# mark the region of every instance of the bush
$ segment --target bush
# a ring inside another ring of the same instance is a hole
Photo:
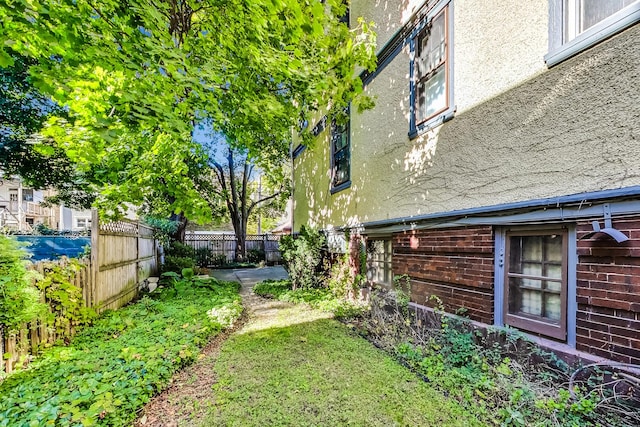
[[[205,268],[214,265],[214,257],[209,247],[205,247],[195,249],[195,261],[197,266]]]
[[[195,249],[188,245],[181,243],[177,241],[172,241],[168,246],[166,251],[166,255],[177,257],[186,258],[190,258],[195,259],[196,253]]]
[[[168,255],[170,256],[165,256],[165,261],[162,270],[164,272],[172,272],[181,273],[183,269],[190,268],[192,269],[195,268],[195,263],[194,259],[189,257],[184,257],[172,256]]]
[[[247,259],[250,263],[254,263],[257,264],[263,261],[265,261],[265,254],[264,250],[260,249],[252,249],[248,251],[247,255]]]
[[[7,329],[12,330],[22,324],[34,320],[41,314],[45,312],[46,306],[40,302],[41,295],[37,288],[31,283],[37,275],[35,272],[26,270],[26,259],[28,255],[20,243],[11,238],[0,235],[0,328],[3,324]]]
[[[295,237],[291,236],[284,236],[280,241],[280,250],[293,284],[293,289],[301,288],[306,289],[318,287],[322,282],[322,275],[320,274],[322,265],[322,250],[326,243],[325,237],[322,233],[315,229],[302,226],[299,236]]]

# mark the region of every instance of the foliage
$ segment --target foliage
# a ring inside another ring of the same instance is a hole
[[[355,71],[356,66],[375,67],[375,37],[365,21],[354,22],[351,29],[338,18],[347,12],[343,0],[280,1],[260,0],[145,2],[134,0],[93,2],[85,0],[60,2],[19,0],[0,4],[0,38],[5,41],[0,47],[0,68],[14,65],[13,52],[38,61],[30,70],[34,86],[65,107],[66,117],[51,118],[42,134],[54,141],[86,179],[85,187],[98,192],[96,204],[104,214],[121,214],[127,202],[138,206],[152,197],[157,214],[184,213],[189,218],[208,220],[212,215],[209,204],[202,198],[198,188],[209,167],[200,144],[191,137],[194,124],[207,119],[237,147],[246,149],[252,158],[280,157],[288,151],[291,127],[311,118],[318,109],[333,108],[339,111],[363,92],[362,83]],[[371,104],[362,95],[360,105]]]
[[[359,297],[360,285],[361,281],[359,275],[355,275],[349,263],[349,253],[344,253],[332,265],[329,276],[327,280],[327,285],[329,289],[337,298],[345,298],[356,299]]]
[[[181,273],[183,269],[188,268],[194,269],[196,265],[196,254],[195,249],[190,246],[184,244],[177,241],[171,241],[165,250],[165,256],[164,263],[162,267],[162,272],[172,272]]]
[[[145,223],[154,228],[154,236],[163,246],[167,246],[170,242],[170,236],[176,232],[178,228],[179,224],[177,221],[169,220],[171,219],[152,217],[154,216],[145,216],[143,219]]]
[[[336,297],[330,289],[322,288],[302,289],[304,288],[293,289],[291,280],[266,280],[259,283],[253,288],[253,292],[258,295],[269,298],[273,298],[282,301],[294,303],[305,303],[314,308],[327,312],[332,312],[336,318],[352,318],[362,315],[366,309],[366,305],[357,301]]]
[[[247,255],[247,259],[250,263],[254,263],[257,264],[261,262],[265,261],[265,254],[264,250],[257,248],[259,249],[252,249],[248,251]]]
[[[368,338],[392,354],[403,364],[415,371],[420,377],[459,402],[485,424],[512,426],[541,426],[626,425],[622,418],[609,412],[596,412],[600,398],[596,394],[578,393],[576,400],[569,399],[566,384],[570,367],[554,355],[544,351],[518,333],[500,329],[478,330],[465,319],[444,313],[442,302],[436,297],[430,298],[436,307],[434,311],[417,312],[408,308],[404,292],[397,289],[392,293],[377,291],[372,294],[370,312],[359,325]],[[408,282],[400,276],[395,279]]]
[[[0,235],[0,325],[12,330],[22,324],[34,320],[45,311],[45,305],[40,302],[40,293],[32,284],[33,279],[38,275],[34,272],[26,269],[28,254],[18,242],[12,238]]]
[[[318,287],[322,283],[322,279],[318,273],[321,269],[322,263],[322,251],[326,243],[326,237],[319,231],[310,227],[302,226],[298,236],[283,236],[280,242],[281,255],[286,264],[287,269],[292,281],[294,289],[300,288],[307,289]]]
[[[71,280],[83,266],[76,260],[69,260],[67,265],[50,262],[43,264],[44,273],[42,278],[36,282],[37,287],[43,292],[46,301],[50,308],[49,312],[46,317],[47,324],[54,328],[58,338],[66,342],[71,338],[77,327],[90,324],[96,316],[95,310],[85,306],[81,288],[74,285]]]
[[[164,261],[162,268],[162,272],[182,272],[183,269],[189,268],[193,269],[196,265],[194,259],[190,257],[180,257],[178,256],[166,255]]]
[[[138,410],[156,393],[166,387],[173,373],[195,360],[201,347],[242,311],[236,283],[216,282],[215,287],[188,286],[178,296],[165,290],[146,296],[137,303],[116,311],[105,312],[92,326],[85,329],[74,338],[69,347],[56,347],[49,349],[25,371],[21,371],[0,382],[0,426],[58,425],[63,426],[80,425],[89,426],[99,424],[117,426],[131,425]],[[212,310],[219,310],[230,314],[220,317],[206,314]]]
[[[216,261],[214,256],[211,250],[207,247],[200,248],[195,248],[195,262],[198,267],[205,267],[214,266]],[[226,256],[225,259],[226,261]]]
[[[224,343],[214,366],[216,381],[213,387],[215,401],[200,420],[203,425],[218,425],[375,426],[471,426],[482,425],[453,399],[448,399],[417,378],[390,358],[353,333],[344,325],[326,318],[326,314],[302,305],[295,305],[261,313],[260,322],[247,324],[242,334],[234,334]]]

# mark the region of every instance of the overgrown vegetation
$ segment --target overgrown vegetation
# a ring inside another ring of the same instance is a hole
[[[91,323],[96,316],[95,310],[85,306],[81,288],[71,282],[76,273],[83,267],[77,260],[72,259],[66,264],[50,262],[43,264],[44,276],[36,282],[36,286],[43,292],[46,301],[50,308],[43,320],[55,330],[57,339],[68,342],[77,328]]]
[[[397,285],[394,292],[375,291],[371,298],[371,309],[360,324],[362,332],[378,346],[392,354],[403,364],[409,367],[426,381],[458,401],[470,412],[487,424],[509,426],[565,426],[608,425],[617,426],[636,425],[640,420],[640,413],[631,406],[615,412],[599,406],[614,403],[611,391],[592,393],[590,382],[598,379],[593,377],[582,382],[574,389],[575,397],[572,397],[567,386],[571,371],[568,365],[554,355],[543,351],[519,333],[495,329],[484,331],[475,329],[466,319],[445,315],[440,302],[434,297],[435,312],[416,312],[408,306],[408,281],[400,279],[404,286]],[[625,396],[620,395],[617,402],[624,404]]]
[[[162,269],[163,272],[175,272],[179,273],[184,269],[188,268],[193,269],[196,265],[196,251],[192,247],[177,241],[172,241],[165,247],[165,257]]]
[[[13,330],[22,324],[34,320],[45,312],[46,306],[40,302],[40,292],[32,283],[37,274],[26,269],[28,254],[15,239],[0,235],[0,328],[4,327],[9,330]]]
[[[347,299],[337,296],[328,288],[319,288],[305,289],[301,288],[293,289],[291,280],[267,280],[257,284],[253,289],[254,293],[263,297],[272,298],[282,301],[296,303],[305,303],[314,308],[327,312],[332,312],[336,318],[351,318],[361,315],[366,308],[365,304],[361,302]]]
[[[302,226],[298,236],[283,236],[279,243],[282,258],[285,262],[294,289],[309,289],[319,287],[322,282],[322,250],[326,243],[326,237],[319,231],[310,227]]]
[[[78,426],[104,425],[119,426],[130,425],[139,409],[156,393],[166,386],[173,373],[196,358],[200,348],[225,327],[232,325],[242,312],[237,283],[218,282],[213,279],[190,278],[188,282],[144,297],[137,303],[116,311],[105,312],[92,326],[85,329],[74,338],[68,347],[56,347],[49,349],[27,369],[10,376],[0,384],[0,427],[42,425]]]

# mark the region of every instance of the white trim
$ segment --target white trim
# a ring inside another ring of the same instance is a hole
[[[544,58],[549,68],[593,46],[603,40],[635,24],[640,21],[640,0],[624,8],[593,26],[577,36],[573,39],[564,43],[564,14],[562,4],[562,0],[551,0],[550,5],[550,11],[549,52]]]

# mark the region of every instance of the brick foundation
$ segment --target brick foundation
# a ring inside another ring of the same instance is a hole
[[[494,240],[491,226],[472,227],[416,231],[395,234],[393,244],[393,265],[394,275],[408,274],[411,278],[411,301],[421,305],[434,306],[428,300],[432,294],[441,299],[447,312],[455,313],[464,310],[464,315],[473,320],[489,324],[493,323],[493,282]]]
[[[614,218],[614,227],[631,238],[627,241],[619,244],[614,240],[602,234],[583,240],[578,240],[577,293],[577,349],[602,357],[622,362],[640,364],[640,220],[623,220]],[[578,223],[577,234],[578,239],[592,230],[591,223]]]

